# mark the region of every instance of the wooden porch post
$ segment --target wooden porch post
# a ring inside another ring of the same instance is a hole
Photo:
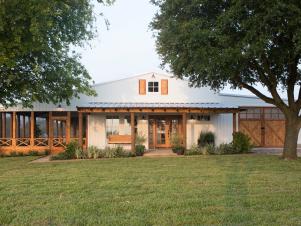
[[[136,137],[135,130],[135,117],[134,112],[132,112],[130,113],[131,121],[131,151],[134,152],[135,152],[135,141]]]
[[[187,142],[187,127],[186,129],[187,123],[187,114],[186,112],[182,114],[182,122],[183,138],[183,146],[186,150]]]
[[[14,149],[16,146],[16,112],[13,112],[12,115],[12,128],[11,126],[12,130],[11,132],[12,134],[12,145]]]
[[[236,132],[237,132],[237,114],[235,113],[233,113],[233,133]]]
[[[66,143],[68,144],[70,141],[70,134],[71,128],[70,130],[71,124],[71,112],[69,111],[67,112],[66,127]]]
[[[79,128],[78,132],[79,130],[78,134],[79,132],[78,137],[78,142],[80,147],[84,146],[83,145],[83,114],[82,112],[78,112],[78,128]]]
[[[32,110],[30,117],[30,146],[34,146],[34,135],[35,137],[34,130],[34,125],[35,127],[34,122],[35,120],[34,119],[35,115],[34,117],[34,113]]]
[[[49,142],[48,140],[50,150],[52,151],[53,141],[53,125],[52,112],[49,112],[48,123],[48,136]]]

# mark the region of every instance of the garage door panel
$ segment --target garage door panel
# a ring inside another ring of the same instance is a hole
[[[239,130],[250,137],[252,142],[254,146],[261,146],[261,121],[253,121],[255,120],[250,121],[246,120],[241,120],[239,124]]]
[[[285,121],[265,121],[265,146],[270,147],[279,147],[283,146],[284,142],[285,134]]]

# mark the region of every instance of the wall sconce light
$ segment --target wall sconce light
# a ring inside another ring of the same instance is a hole
[[[61,104],[59,104],[56,109],[58,111],[63,111],[64,110]]]
[[[146,116],[144,115],[142,115],[142,120],[146,120]]]

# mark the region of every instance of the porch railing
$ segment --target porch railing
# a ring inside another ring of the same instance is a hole
[[[52,142],[53,140],[53,146],[56,147],[66,147],[66,138],[62,138],[58,137],[60,138],[53,138]]]
[[[29,146],[30,144],[30,138],[16,138],[16,145],[19,146]]]
[[[12,144],[12,139],[10,138],[0,138],[0,146],[11,146]]]
[[[14,138],[16,139],[10,138],[0,138],[0,147],[9,147],[13,145],[13,141],[15,140],[15,145],[18,147],[26,147],[31,145],[30,138]],[[43,147],[48,147],[50,139],[48,138],[34,138],[33,143],[35,144],[32,146]],[[66,147],[66,138],[54,138],[53,137],[52,142],[53,147]],[[77,141],[80,139],[76,138],[70,138],[70,141]],[[83,138],[83,146],[86,146],[86,138]]]
[[[37,146],[43,146],[41,147],[45,146],[48,146],[49,145],[48,140],[50,139],[46,138],[34,138],[34,145]]]

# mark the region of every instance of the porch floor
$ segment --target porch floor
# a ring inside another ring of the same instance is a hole
[[[155,149],[157,150],[152,150],[148,152],[147,151],[144,155],[144,157],[152,157],[163,156],[161,157],[168,156],[177,156],[177,154],[172,152],[172,150],[170,149]]]

